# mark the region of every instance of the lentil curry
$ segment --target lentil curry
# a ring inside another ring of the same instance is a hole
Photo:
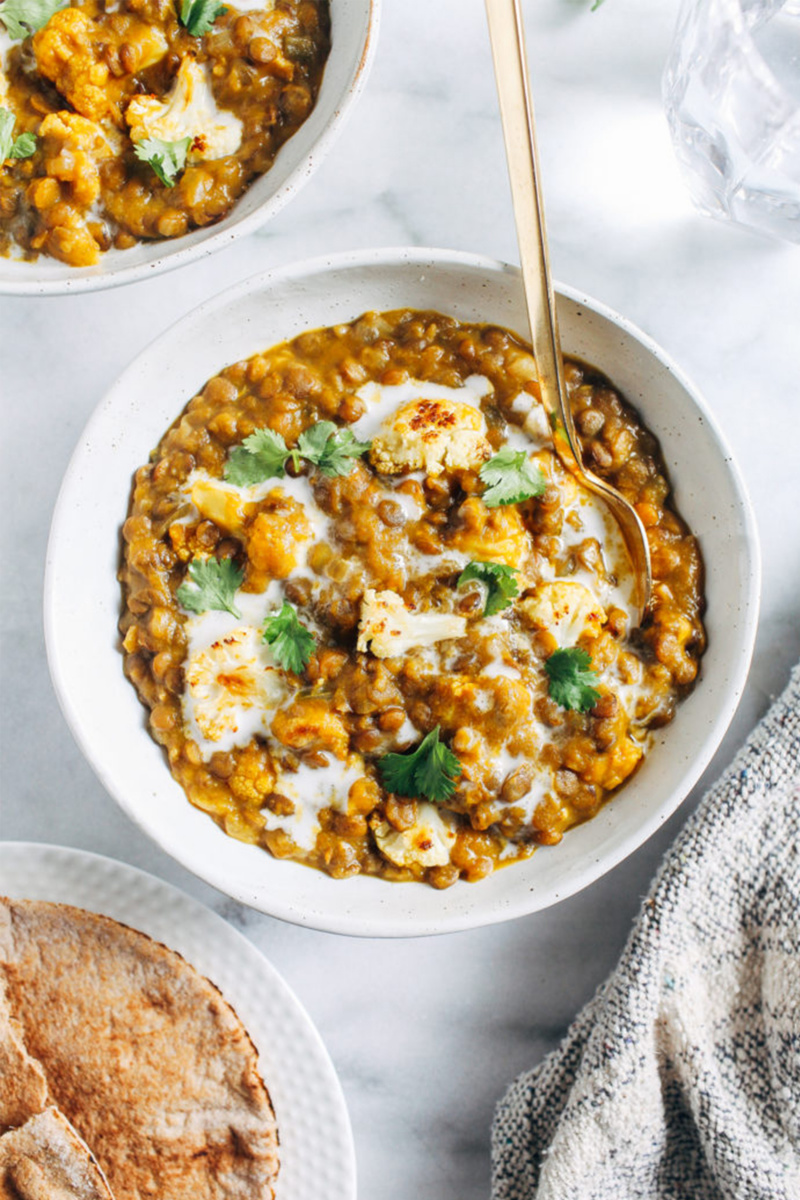
[[[97,263],[103,250],[132,248],[140,239],[174,238],[223,218],[252,180],[268,170],[282,144],[299,128],[315,104],[330,43],[328,0],[247,0],[224,6],[216,0],[87,0],[61,8],[58,0],[41,0],[29,17],[34,25],[18,24],[4,12],[0,4],[0,254],[35,259],[41,252],[79,268]],[[53,14],[36,29],[42,6]]]
[[[150,728],[187,796],[232,836],[344,878],[361,873],[446,888],[461,877],[472,882],[559,840],[569,827],[587,820],[638,767],[652,729],[666,723],[695,679],[704,643],[701,557],[695,540],[674,508],[657,443],[607,380],[583,363],[567,362],[567,387],[587,462],[634,503],[648,533],[655,580],[651,613],[642,629],[633,629],[632,581],[620,534],[596,497],[583,491],[555,458],[530,349],[511,332],[427,312],[396,311],[309,333],[224,369],[190,403],[136,476],[124,536],[122,632],[126,672],[149,711]]]

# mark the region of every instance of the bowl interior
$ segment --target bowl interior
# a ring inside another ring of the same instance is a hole
[[[708,648],[697,689],[680,708],[674,722],[659,733],[640,771],[592,821],[571,831],[557,848],[540,848],[529,861],[498,872],[474,887],[461,883],[446,891],[359,877],[342,882],[227,838],[208,817],[192,807],[170,775],[161,751],[146,732],[144,710],[123,674],[117,635],[119,530],[127,509],[131,477],[187,402],[219,368],[305,330],[352,319],[369,309],[432,308],[462,319],[498,323],[522,332],[526,326],[518,271],[488,260],[442,252],[385,250],[285,269],[241,284],[201,307],[161,337],[135,361],[102,402],[80,439],[58,500],[48,553],[45,612],[48,653],[55,686],[73,732],[110,794],[168,853],[220,890],[262,911],[310,926],[356,934],[397,936],[460,929],[515,917],[547,906],[589,884],[643,842],[684,798],[716,750],[741,695],[754,640],[758,602],[759,565],[753,518],[738,473],[702,401],[661,352],[626,322],[573,291],[559,290],[559,316],[564,349],[605,371],[659,438],[681,511],[699,538],[706,565]]]
[[[129,250],[109,250],[95,267],[73,268],[44,256],[31,263],[0,257],[0,293],[41,295],[91,291],[141,279],[184,265],[219,249],[270,220],[311,176],[335,139],[352,104],[362,90],[375,51],[380,0],[333,0],[331,5],[332,45],[317,102],[308,119],[280,150],[270,171],[254,181],[224,220],[174,240],[141,242]]]

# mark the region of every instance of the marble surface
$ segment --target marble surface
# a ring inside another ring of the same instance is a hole
[[[550,911],[496,928],[425,940],[358,941],[295,928],[241,908],[191,877],[148,842],[111,802],[70,738],[48,678],[40,616],[44,558],[52,507],[73,446],[94,405],[131,357],[173,320],[220,288],[270,266],[335,250],[412,243],[477,251],[515,262],[515,242],[482,4],[476,0],[385,0],[380,45],[368,91],[334,151],[298,198],[267,228],[206,262],[123,290],[66,298],[0,301],[0,402],[2,406],[2,659],[2,838],[58,842],[121,858],[179,885],[226,916],[264,951],[297,991],[322,1033],[343,1082],[354,1129],[362,1198],[396,1200],[416,1195],[444,1200],[471,1200],[489,1193],[489,1119],[505,1084],[555,1046],[576,1012],[612,968],[657,863],[703,790],[700,786],[657,837],[593,887]],[[762,620],[749,685],[738,715],[704,782],[714,779],[785,680],[800,651],[800,503],[792,439],[800,436],[795,329],[800,303],[800,251],[702,218],[693,211],[675,165],[660,104],[660,76],[676,14],[676,0],[608,0],[593,13],[588,0],[526,0],[526,11],[555,276],[623,312],[666,348],[703,390],[733,448],[752,495],[762,539],[764,567]]]

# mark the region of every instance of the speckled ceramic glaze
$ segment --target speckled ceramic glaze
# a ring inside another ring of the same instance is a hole
[[[375,54],[381,0],[331,0],[332,45],[316,105],[307,120],[282,147],[269,171],[254,181],[224,220],[175,239],[143,241],[129,250],[111,250],[102,255],[98,266],[75,269],[44,255],[32,263],[0,257],[0,292],[22,295],[49,295],[92,291],[141,280],[203,258],[269,221],[303,186],[332,147],[349,112],[362,90]]]
[[[307,1014],[281,977],[248,940],[203,905],[148,874],[107,858],[67,848],[26,843],[0,843],[0,894],[15,898],[35,899],[68,904],[103,914],[141,931],[177,951],[221,990],[240,1016],[259,1052],[259,1069],[267,1085],[278,1120],[281,1162],[276,1200],[356,1200],[355,1160],[349,1121],[342,1092],[329,1057]]]
[[[753,647],[759,597],[759,559],[754,521],[740,477],[717,427],[697,392],[662,352],[629,323],[593,301],[567,289],[559,289],[559,316],[564,349],[606,372],[660,440],[680,510],[699,539],[706,566],[708,648],[697,687],[669,726],[657,732],[641,770],[592,821],[570,832],[556,848],[540,848],[529,861],[498,872],[475,885],[460,883],[446,891],[361,877],[342,882],[228,838],[208,817],[189,804],[147,731],[144,711],[122,673],[116,626],[121,600],[117,579],[120,526],[126,514],[132,473],[205,380],[226,365],[305,330],[356,318],[362,311],[411,307],[436,309],[464,320],[494,322],[521,332],[526,328],[519,272],[498,262],[444,251],[380,250],[290,267],[246,282],[202,306],[160,338],[135,361],[98,408],[80,440],[56,506],[48,557],[45,615],[49,661],[56,689],[73,733],[107,789],[140,826],[181,863],[224,892],[264,912],[316,928],[373,936],[399,936],[450,931],[497,922],[546,907],[590,884],[636,848],[670,815],[696,782],[720,742],[741,696]]]

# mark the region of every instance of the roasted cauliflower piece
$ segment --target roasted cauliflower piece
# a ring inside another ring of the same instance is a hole
[[[450,860],[450,852],[456,840],[456,831],[442,816],[434,804],[422,801],[417,803],[417,820],[408,830],[399,831],[384,820],[375,820],[372,827],[376,843],[384,856],[397,866],[410,868],[416,866],[425,868],[446,865]]]
[[[248,559],[248,584],[252,590],[261,590],[270,579],[285,579],[298,564],[312,535],[312,530],[301,503],[290,496],[279,486],[257,499],[252,498],[251,491],[208,476],[203,472],[194,472],[189,478],[183,490],[203,518],[211,521],[227,533],[246,542]]]
[[[531,694],[528,686],[521,681],[503,677],[482,677],[450,672],[430,677],[421,694],[435,724],[440,725],[443,731],[457,734],[459,730],[470,728],[491,741],[506,741],[514,733],[515,739],[531,717]]]
[[[99,163],[112,155],[113,151],[101,128],[94,122],[76,113],[61,111],[49,114],[43,120],[39,131],[42,138],[47,175],[69,186],[70,200],[81,207],[88,208],[100,195],[100,184]]]
[[[38,249],[43,247],[55,258],[77,267],[94,265],[100,258],[100,248],[86,223],[90,209],[101,193],[100,162],[114,154],[105,135],[96,123],[76,113],[61,111],[46,115],[40,127],[46,175],[32,180],[26,196],[39,215],[39,231],[31,242]]]
[[[583,636],[593,638],[598,636],[607,618],[605,611],[595,595],[581,583],[567,581],[540,584],[533,595],[522,600],[517,606],[526,623],[533,628],[547,631],[552,634],[559,646],[572,646]]]
[[[268,648],[260,638],[256,629],[244,626],[235,629],[204,648],[189,652],[185,665],[184,717],[192,734],[198,733],[202,756],[207,759],[217,750],[228,750],[237,745],[246,745],[256,733],[267,733],[269,719],[288,694],[284,674],[274,664]],[[187,626],[197,628],[197,621],[188,621]],[[202,742],[209,743],[203,751]]]
[[[43,233],[32,239],[32,244],[36,249],[44,248],[53,257],[71,266],[82,267],[94,265],[99,261],[100,248],[78,213],[74,210],[68,208],[65,214],[59,214],[59,220]]]
[[[287,708],[276,713],[272,722],[271,730],[276,739],[284,745],[294,749],[328,750],[341,760],[346,758],[349,742],[348,732],[340,716],[331,710],[326,701],[320,698],[302,698],[295,701]]]
[[[375,469],[383,474],[400,474],[422,469],[432,476],[441,475],[446,469],[477,469],[493,452],[486,436],[486,425],[482,412],[471,405],[442,399],[427,400],[421,399],[404,405],[383,423],[372,443],[370,459]]]
[[[360,653],[370,651],[377,658],[399,657],[414,649],[428,647],[442,640],[464,637],[466,630],[466,618],[449,614],[414,612],[407,608],[401,597],[391,590],[378,592],[367,588],[362,600],[357,649]]]
[[[193,140],[187,155],[189,161],[217,159],[234,154],[241,144],[243,123],[230,112],[220,110],[215,102],[207,70],[190,57],[183,57],[172,88],[163,101],[154,96],[136,96],[130,102],[124,116],[130,128],[131,139],[135,142],[148,138],[154,138],[169,142],[177,142],[189,137]]]
[[[167,42],[160,30],[130,15],[123,20],[119,29],[108,21],[93,21],[82,9],[67,7],[57,11],[34,36],[32,44],[39,72],[51,81],[81,115],[96,121],[109,119],[121,125],[120,101],[130,84],[131,75],[160,60],[167,52]],[[115,72],[111,70],[110,59],[115,63]]]

